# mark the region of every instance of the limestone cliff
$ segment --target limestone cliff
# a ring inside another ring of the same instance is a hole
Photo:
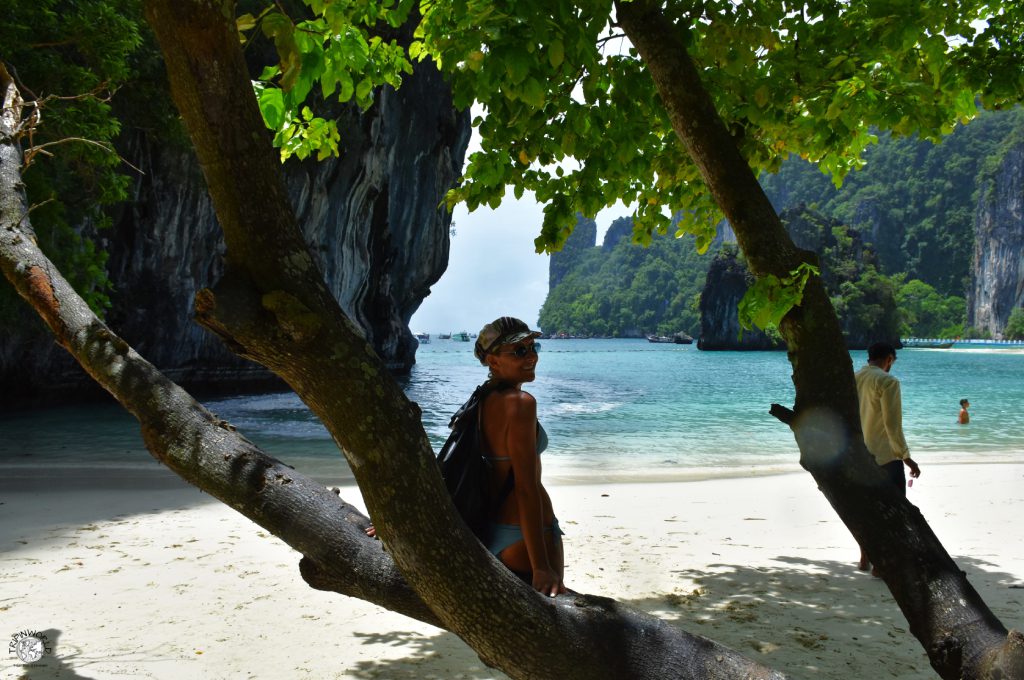
[[[708,269],[705,287],[700,299],[701,330],[697,345],[700,350],[765,350],[778,349],[784,347],[758,329],[741,331],[737,310],[738,304],[753,281],[753,277],[742,260],[738,257],[736,247],[725,247],[715,258]]]
[[[892,283],[877,274],[875,253],[857,231],[805,206],[801,205],[781,212],[780,217],[797,246],[817,253],[822,280],[833,299],[848,348],[864,348],[876,341],[898,343],[900,322]],[[744,331],[740,338],[737,307],[752,280],[745,264],[736,254],[736,246],[727,246],[711,265],[701,297],[701,331],[698,345],[699,349],[770,349],[783,347],[761,332]]]
[[[572,232],[565,242],[560,250],[552,253],[549,262],[549,290],[558,285],[567,274],[571,271],[582,256],[596,246],[596,222],[592,219],[577,215],[577,222]]]
[[[424,62],[399,90],[382,88],[372,109],[363,114],[353,107],[342,111],[339,127],[343,136],[341,157],[323,162],[287,163],[286,179],[299,221],[336,297],[391,369],[405,372],[414,362],[416,342],[406,325],[448,263],[450,215],[438,206],[459,177],[470,132],[468,113],[454,111],[449,90],[439,73]],[[132,200],[115,219],[114,230],[100,234],[111,255],[107,266],[116,289],[107,323],[160,368],[192,389],[227,391],[262,388],[274,382],[266,370],[238,359],[191,319],[195,291],[218,280],[224,244],[198,167],[192,152],[136,131],[127,137],[121,153],[146,173],[136,177]],[[81,398],[94,392],[90,381],[22,310],[20,320],[0,333],[0,406]]]
[[[627,215],[613,220],[606,232],[601,247],[604,252],[610,252],[622,241],[631,239],[633,232],[633,219]]]
[[[1013,309],[1024,305],[1024,142],[1018,142],[1009,148],[995,170],[980,180],[975,225],[975,243],[971,279],[967,299],[967,324],[999,338]]]

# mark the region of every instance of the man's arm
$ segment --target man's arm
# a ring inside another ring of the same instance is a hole
[[[916,478],[920,476],[920,467],[911,459],[908,446],[905,439],[902,428],[902,413],[901,390],[898,380],[893,379],[886,382],[881,391],[881,407],[883,423],[891,447],[898,457],[903,460],[910,470],[911,477]]]

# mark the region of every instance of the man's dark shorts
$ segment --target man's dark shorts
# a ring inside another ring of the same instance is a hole
[[[906,481],[904,467],[905,463],[901,460],[896,460],[881,466],[883,470],[892,482],[898,489],[902,496],[906,497]]]

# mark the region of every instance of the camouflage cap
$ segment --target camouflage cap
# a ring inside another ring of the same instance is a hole
[[[485,325],[479,333],[473,352],[481,364],[486,364],[486,355],[499,346],[518,342],[527,338],[536,338],[542,334],[538,331],[531,330],[527,324],[519,319],[505,315]]]

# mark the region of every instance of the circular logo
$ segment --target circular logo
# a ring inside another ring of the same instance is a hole
[[[21,638],[17,641],[15,651],[17,656],[25,663],[33,663],[38,661],[43,657],[45,646],[42,640],[34,636],[26,636]]]
[[[9,645],[9,652],[17,656],[24,664],[32,664],[41,660],[44,655],[52,653],[52,649],[48,639],[44,633],[32,630],[24,630],[13,635]]]

